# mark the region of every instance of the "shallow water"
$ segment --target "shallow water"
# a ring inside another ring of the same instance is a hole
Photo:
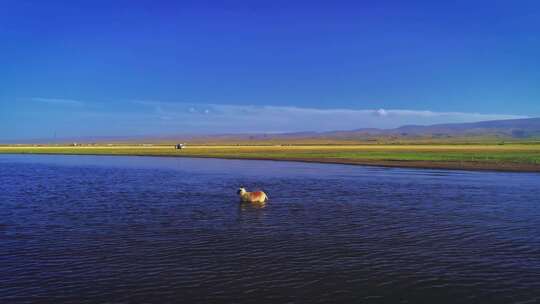
[[[48,302],[111,303],[218,302],[266,302],[463,303],[535,303],[540,301],[540,174],[401,169],[285,162],[141,157],[0,155],[0,303]],[[239,185],[267,191],[271,201],[263,207],[239,204],[234,192]]]

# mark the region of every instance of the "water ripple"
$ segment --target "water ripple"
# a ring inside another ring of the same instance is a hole
[[[0,156],[0,303],[100,303],[172,302],[319,303],[335,302],[398,303],[536,303],[540,298],[540,175],[429,170],[365,168],[350,166],[265,162],[114,157]],[[272,200],[266,205],[238,204],[234,191],[238,185],[264,188]]]

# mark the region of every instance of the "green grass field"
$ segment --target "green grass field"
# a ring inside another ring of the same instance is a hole
[[[76,147],[66,146],[6,146],[0,147],[0,153],[35,154],[65,154],[118,155],[161,156],[196,157],[204,157],[250,159],[296,160],[308,161],[368,164],[372,162],[376,164],[391,164],[395,162],[407,163],[422,162],[424,166],[433,163],[461,164],[465,167],[479,165],[487,168],[501,166],[509,168],[513,165],[525,165],[533,167],[540,167],[540,144],[508,144],[504,145],[490,144],[439,144],[435,145],[424,144],[420,145],[322,145],[282,146],[278,145],[268,146],[190,146],[181,150],[176,150],[171,146],[89,146],[80,146]]]

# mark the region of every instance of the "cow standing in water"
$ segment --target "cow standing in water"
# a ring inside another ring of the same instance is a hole
[[[242,187],[238,189],[237,194],[239,195],[242,202],[257,203],[263,203],[268,201],[268,196],[263,191],[247,192],[245,188],[243,187]]]

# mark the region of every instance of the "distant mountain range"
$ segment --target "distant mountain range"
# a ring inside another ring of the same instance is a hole
[[[438,140],[443,141],[461,140],[466,141],[491,140],[515,140],[540,139],[540,118],[500,120],[465,123],[438,124],[425,126],[417,125],[408,125],[392,129],[384,129],[366,128],[353,130],[322,132],[305,132],[270,134],[261,133],[255,134],[233,134],[199,135],[153,136],[131,136],[66,138],[55,140],[39,140],[25,141],[25,143],[65,143],[74,141],[84,143],[170,143],[177,142],[200,143],[232,144],[239,143],[282,143],[286,144],[315,142],[319,143],[350,142],[377,142]]]
[[[404,137],[433,137],[437,138],[444,137],[468,137],[489,136],[505,138],[527,138],[540,137],[540,118],[528,118],[526,119],[520,119],[500,120],[465,123],[438,124],[425,126],[415,125],[408,125],[393,129],[361,129],[349,131],[331,132],[326,132],[327,135],[344,136],[358,136],[369,135],[376,136],[380,135]]]
[[[467,123],[461,123],[439,124],[424,126],[418,125],[408,125],[392,129],[386,129],[366,128],[353,130],[322,132],[308,132],[273,134],[250,134],[222,135],[208,136],[204,138],[207,140],[222,141],[226,140],[239,141],[245,140],[256,141],[300,141],[304,140],[349,141],[377,141],[414,140],[473,140],[478,139],[507,140],[540,139],[540,118],[528,118],[524,119],[498,120]],[[192,139],[204,141],[203,137],[193,138]]]

